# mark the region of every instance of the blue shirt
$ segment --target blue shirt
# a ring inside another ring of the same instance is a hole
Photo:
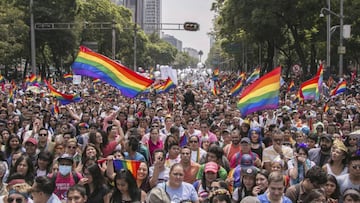
[[[165,184],[167,183],[165,182],[157,184],[157,187],[164,189],[171,199],[171,201],[175,203],[179,203],[184,200],[190,200],[193,202],[197,201],[198,200],[198,196],[196,191],[194,187],[190,184],[185,182],[182,182],[181,186],[177,188],[172,188]]]
[[[145,162],[146,161],[145,157],[140,153],[138,152],[137,151],[134,158],[130,157],[128,152],[124,152],[124,156],[126,160],[133,160]]]
[[[258,200],[259,199],[261,203],[271,203],[271,201],[269,201],[267,197],[267,193],[265,193],[263,194],[258,196]],[[292,202],[288,197],[284,196],[282,196],[283,201],[281,202],[284,203],[292,203]]]

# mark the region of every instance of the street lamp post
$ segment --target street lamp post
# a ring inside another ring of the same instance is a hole
[[[35,50],[36,52],[35,41],[35,30],[34,21],[34,17],[33,12],[34,14],[33,4],[33,0],[30,0],[30,33],[31,51],[31,58],[32,74],[36,75],[36,55]]]
[[[331,14],[338,17],[340,21],[340,35],[338,51],[339,57],[339,74],[341,78],[343,74],[343,54],[345,54],[346,50],[344,46],[343,45],[343,27],[344,29],[343,20],[344,17],[343,12],[343,1],[345,0],[340,0],[340,14],[338,14],[330,10],[330,0],[327,0],[328,6],[328,8],[322,8],[321,11],[320,17],[323,17],[325,13],[327,16],[327,66],[330,66],[330,61],[331,63],[330,56],[330,48],[331,34],[331,30],[330,25],[331,27],[331,21],[330,14]]]

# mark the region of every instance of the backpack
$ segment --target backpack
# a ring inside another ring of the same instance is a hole
[[[80,179],[76,172],[74,171],[70,172],[72,173],[72,176],[74,180],[75,184],[77,184],[78,183]],[[57,174],[58,173],[54,173],[51,178],[51,180],[55,183],[56,182]]]

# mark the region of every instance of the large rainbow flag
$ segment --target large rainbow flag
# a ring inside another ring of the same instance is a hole
[[[52,95],[59,101],[61,105],[65,105],[76,102],[79,102],[81,99],[78,95],[74,94],[64,94],[58,91],[46,80],[45,81],[50,91],[51,95]]]
[[[124,96],[132,98],[136,96],[154,82],[150,79],[140,75],[124,66],[102,55],[92,51],[86,47],[81,46],[77,57],[72,65],[72,69],[74,74],[76,74],[100,79],[100,80],[109,84],[120,90]]]
[[[137,174],[137,172],[139,168],[141,163],[140,161],[130,160],[113,160],[114,170],[117,171],[123,169],[129,170],[133,175],[136,180]]]
[[[278,67],[273,70],[260,78],[245,89],[242,94],[237,106],[240,110],[243,117],[251,113],[262,110],[270,109],[274,109],[278,108],[279,102],[280,77],[281,73],[281,67]]]
[[[302,98],[305,100],[318,100],[319,98],[318,84],[319,76],[315,76],[315,77],[302,83],[299,89],[301,98]]]
[[[332,90],[330,95],[333,96],[337,95],[338,94],[342,93],[346,91],[347,82],[344,80],[338,84],[335,89]]]

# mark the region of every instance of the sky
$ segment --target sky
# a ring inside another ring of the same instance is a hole
[[[198,50],[203,50],[202,62],[205,62],[207,56],[210,49],[210,39],[207,33],[211,32],[212,25],[212,21],[214,17],[214,12],[210,10],[213,0],[162,0],[162,23],[183,23],[188,21],[192,22],[196,22],[200,24],[200,30],[195,32],[185,31],[174,31],[164,30],[164,33],[172,35],[183,42],[183,47],[190,47]]]

